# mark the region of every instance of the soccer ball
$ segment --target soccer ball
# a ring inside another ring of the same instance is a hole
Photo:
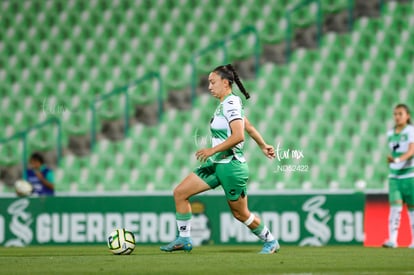
[[[33,190],[33,186],[28,182],[24,180],[17,180],[14,185],[17,195],[24,197],[27,196],[31,195],[31,194]]]
[[[124,229],[117,229],[115,230],[109,235],[107,244],[108,244],[109,249],[113,254],[118,255],[128,255],[132,253],[135,247],[135,238],[133,233],[129,231],[128,231],[123,228]]]

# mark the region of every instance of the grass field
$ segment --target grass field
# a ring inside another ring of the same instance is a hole
[[[117,274],[211,274],[217,275],[226,274],[358,274],[414,274],[414,251],[406,248],[392,249],[368,248],[352,246],[324,247],[302,247],[284,246],[278,254],[268,255],[260,255],[256,253],[261,247],[253,246],[212,246],[197,247],[190,253],[179,252],[169,253],[161,253],[157,246],[138,246],[132,255],[122,256],[115,256],[110,254],[105,246],[53,246],[18,248],[0,248],[0,274],[94,274],[98,273]]]

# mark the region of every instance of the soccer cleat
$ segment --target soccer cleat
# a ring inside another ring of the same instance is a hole
[[[272,240],[274,241],[265,242],[263,247],[260,253],[261,254],[271,254],[279,252],[280,246],[277,240]]]
[[[386,241],[382,246],[382,247],[387,248],[396,248],[397,246],[397,244],[395,243],[390,241]]]
[[[190,252],[192,249],[192,243],[191,238],[187,237],[178,237],[177,239],[167,245],[159,247],[161,251],[170,252],[181,250],[185,251],[186,252]]]

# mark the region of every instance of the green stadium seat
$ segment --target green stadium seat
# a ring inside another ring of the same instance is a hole
[[[123,175],[121,173],[117,173],[116,168],[109,167],[104,172],[103,170],[100,179],[100,181],[103,186],[103,190],[106,191],[117,191],[121,190],[122,182],[123,184],[124,179]]]
[[[316,3],[312,3],[308,5],[307,5],[295,10],[294,12],[291,12],[291,19],[294,26],[300,28],[304,28],[316,23],[317,17],[317,5]]]
[[[86,135],[90,129],[90,125],[84,120],[85,118],[83,113],[79,112],[71,112],[66,122],[63,126],[65,131],[67,135],[79,136]]]
[[[323,13],[336,13],[349,8],[349,5],[352,4],[351,1],[347,0],[330,0],[326,1],[321,1]]]
[[[56,140],[57,139],[53,140],[53,132],[50,132],[42,129],[36,132],[31,132],[35,134],[31,135],[29,133],[29,148],[34,151],[46,151],[51,150],[55,145],[56,147]]]
[[[136,191],[142,191],[146,190],[147,186],[147,181],[146,183],[143,179],[142,173],[146,170],[134,168],[130,171],[130,175],[126,178],[129,180],[128,185],[129,190]]]
[[[18,140],[15,139],[6,143],[0,143],[0,166],[2,167],[6,167],[15,165],[19,163],[21,163],[22,159],[22,142]]]
[[[97,183],[98,176],[95,174],[99,173],[94,170],[91,170],[85,167],[86,168],[81,168],[79,171],[79,177],[76,182],[77,191],[84,192],[89,192],[96,191],[97,189]],[[100,171],[98,172],[103,172],[101,171]]]
[[[55,190],[57,193],[62,192],[70,192],[71,190],[71,185],[70,181],[67,180],[66,177],[65,171],[61,168],[58,168],[54,170],[54,177],[55,183],[54,181],[55,189]]]

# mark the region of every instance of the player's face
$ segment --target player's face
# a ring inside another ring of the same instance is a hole
[[[403,126],[408,123],[407,122],[410,117],[406,110],[403,108],[395,108],[394,111],[394,120],[396,125],[399,126]]]
[[[211,94],[215,97],[219,99],[223,98],[224,94],[225,94],[228,81],[221,78],[217,73],[213,72],[211,73],[210,74],[208,79],[209,81],[209,86],[208,88]]]
[[[33,159],[30,159],[29,162],[29,167],[32,169],[39,169],[41,165],[42,164],[38,161]]]

